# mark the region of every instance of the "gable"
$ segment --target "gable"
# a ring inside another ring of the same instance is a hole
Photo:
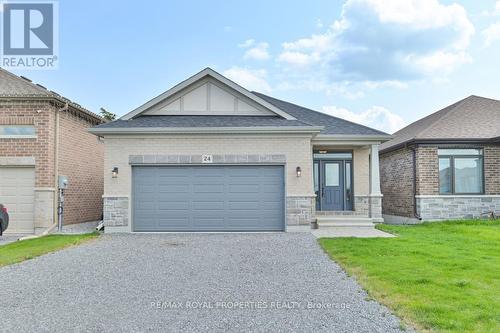
[[[287,120],[296,120],[296,118],[272,104],[247,90],[220,74],[209,68],[206,68],[137,108],[121,117],[122,120],[129,120],[141,115],[209,115],[278,116]]]
[[[275,116],[276,114],[258,104],[228,87],[211,78],[205,78],[171,96],[148,110],[144,111],[142,115],[216,115]]]

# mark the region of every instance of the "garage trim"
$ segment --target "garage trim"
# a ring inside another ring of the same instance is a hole
[[[241,233],[272,232],[288,232],[287,215],[287,180],[286,173],[287,167],[286,162],[277,162],[275,163],[265,162],[260,163],[212,163],[208,164],[194,163],[177,163],[173,164],[159,163],[130,163],[131,168],[132,170],[134,166],[170,167],[179,167],[186,166],[193,167],[197,166],[201,167],[220,166],[253,166],[251,165],[260,166],[282,166],[283,186],[283,231],[236,231]],[[129,211],[130,220],[129,227],[130,232],[137,233],[191,233],[196,231],[141,231],[135,231],[134,206],[134,200],[135,196],[134,189],[134,174],[131,170],[131,193]],[[234,233],[235,231],[199,231],[196,233]]]

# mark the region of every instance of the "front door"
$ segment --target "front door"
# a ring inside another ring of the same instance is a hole
[[[327,211],[344,210],[344,187],[343,162],[339,161],[321,161],[322,184],[321,195],[321,210]]]

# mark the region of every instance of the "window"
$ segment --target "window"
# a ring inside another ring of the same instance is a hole
[[[36,130],[34,126],[30,125],[0,125],[0,137],[32,137],[36,135]]]
[[[483,153],[481,149],[438,149],[439,161],[439,184],[440,194],[478,194],[483,193]]]

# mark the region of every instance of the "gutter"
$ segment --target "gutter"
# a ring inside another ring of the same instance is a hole
[[[364,141],[369,140],[385,142],[394,138],[390,135],[336,135],[324,134],[320,134],[315,137],[315,140],[339,140],[360,141]]]
[[[449,139],[414,139],[408,140],[387,148],[380,150],[380,153],[388,153],[399,149],[408,147],[408,146],[417,144],[422,145],[429,144],[427,145],[446,144],[475,144],[496,143],[500,143],[500,137],[495,137],[493,138],[471,138]]]
[[[97,135],[112,134],[211,134],[226,133],[233,134],[252,133],[261,134],[284,133],[318,133],[325,127],[319,126],[285,126],[281,127],[277,126],[262,126],[260,127],[141,127],[119,128],[103,128],[95,127],[88,130],[89,132]]]

